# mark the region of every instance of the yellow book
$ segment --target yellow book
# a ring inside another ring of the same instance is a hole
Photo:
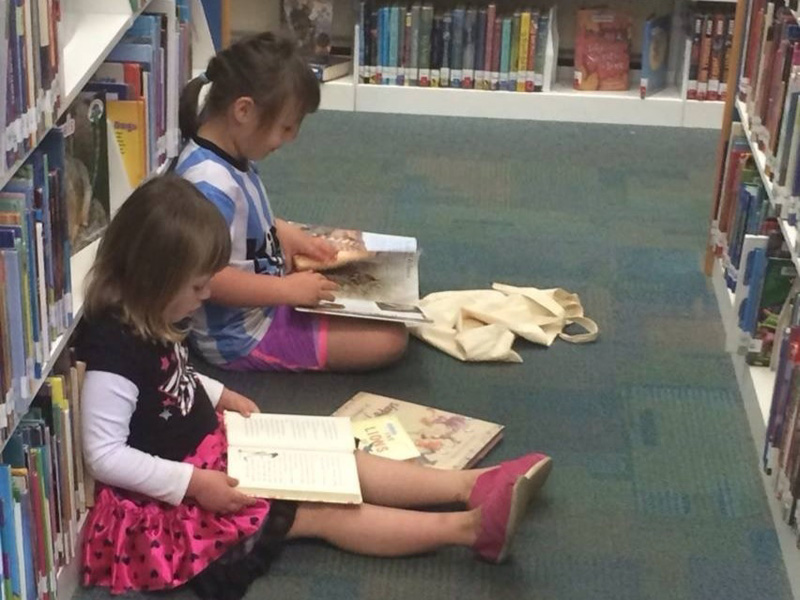
[[[135,188],[145,178],[147,171],[146,153],[147,149],[147,133],[145,111],[145,104],[143,100],[107,100],[107,115],[109,126],[113,128],[114,134],[120,150],[131,187]]]
[[[396,460],[409,460],[422,455],[396,416],[392,415],[372,418],[352,422],[354,436],[359,440],[359,450],[375,455]]]
[[[516,80],[516,91],[524,92],[528,68],[528,53],[531,22],[531,12],[528,10],[521,12],[520,19],[519,47],[518,54],[518,64],[516,65],[518,73]]]

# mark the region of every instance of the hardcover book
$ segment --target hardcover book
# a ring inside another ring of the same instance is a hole
[[[577,11],[575,51],[574,89],[586,91],[623,91],[629,89],[630,44],[631,32],[631,18],[622,12],[606,9],[582,9]]]
[[[343,416],[351,418],[355,424],[364,420],[389,416],[396,417],[415,445],[421,455],[415,459],[419,464],[442,469],[461,469],[470,468],[483,458],[502,438],[504,426],[494,423],[428,406],[361,391],[334,412],[334,416]]]

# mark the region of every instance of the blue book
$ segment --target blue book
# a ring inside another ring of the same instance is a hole
[[[10,584],[9,588],[11,595],[6,594],[6,598],[21,598],[21,577],[19,557],[17,551],[17,541],[15,521],[15,503],[13,495],[13,486],[10,466],[0,463],[0,506],[2,506],[2,523],[0,523],[0,541],[2,539],[3,557],[6,568],[5,572]]]
[[[21,565],[21,577],[24,591],[21,595],[22,600],[37,600],[37,579],[34,558],[35,551],[34,543],[36,532],[33,525],[33,512],[27,478],[20,476],[14,476],[14,499],[20,505],[22,537],[22,553],[24,564]],[[12,436],[12,440],[17,436]]]
[[[767,260],[767,253],[765,248],[757,248],[747,257],[744,274],[744,284],[749,286],[748,294],[740,306],[739,323],[740,329],[751,336],[755,334],[761,290],[766,272]]]
[[[667,71],[669,51],[669,33],[671,19],[669,15],[656,17],[652,16],[645,20],[643,36],[642,63],[640,86],[640,97],[643,99],[665,88],[667,83]]]
[[[486,71],[491,68],[485,65],[485,58],[487,34],[487,8],[479,8],[477,20],[477,38],[475,56],[475,89],[484,89],[487,75]]]
[[[465,15],[466,11],[463,7],[459,7],[453,10],[452,21],[450,58],[451,62],[450,86],[454,88],[461,88],[463,75],[464,39]]]
[[[401,63],[398,60],[398,48],[399,44],[398,31],[400,20],[400,6],[394,6],[389,8],[389,17],[388,36],[389,40],[388,47],[388,66],[386,70],[389,84],[393,85],[397,84],[398,65]]]
[[[503,17],[501,32],[501,49],[500,68],[499,89],[507,92],[510,88],[510,73],[511,51],[511,37],[512,17]]]
[[[23,414],[29,399],[30,390],[27,374],[25,350],[25,338],[23,324],[24,315],[22,307],[22,281],[19,266],[20,258],[18,252],[15,248],[16,243],[13,233],[6,231],[0,231],[0,255],[4,263],[6,290],[6,304],[5,308],[9,331],[12,373],[12,386],[14,397],[16,414]]]
[[[36,261],[36,247],[35,228],[33,210],[33,187],[24,186],[24,191],[12,192],[11,189],[18,187],[20,180],[12,180],[0,194],[0,212],[11,212],[20,214],[22,240],[26,255],[26,266],[28,274],[32,335],[34,346],[34,353],[33,357],[34,367],[33,375],[37,379],[41,377],[43,359],[42,338],[38,283],[38,269]]]

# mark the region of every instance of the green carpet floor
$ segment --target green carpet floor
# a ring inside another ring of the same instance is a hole
[[[790,594],[732,367],[723,349],[723,333],[714,295],[700,268],[712,185],[716,132],[652,128],[326,113],[309,116],[297,141],[266,161],[262,170],[277,215],[293,218],[417,236],[421,247],[421,292],[488,286],[494,281],[543,287],[560,286],[579,293],[589,315],[599,323],[602,335],[595,345],[573,346],[557,341],[549,350],[520,343],[523,365],[462,364],[414,340],[404,361],[393,368],[366,375],[229,375],[201,366],[257,400],[263,410],[328,414],[359,389],[431,404],[506,424],[505,440],[484,460],[487,465],[529,450],[547,451],[555,460],[554,472],[519,533],[512,561],[500,567],[476,562],[468,550],[453,548],[425,557],[381,560],[350,555],[318,543],[291,543],[271,573],[253,586],[247,598],[364,600],[503,599],[560,600],[785,600]],[[77,598],[107,598],[103,590],[81,590]],[[181,591],[158,597],[187,599],[192,594]]]

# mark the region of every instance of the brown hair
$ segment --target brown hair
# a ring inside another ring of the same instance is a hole
[[[166,175],[148,181],[135,190],[121,207],[102,238],[90,275],[85,302],[85,310],[89,318],[112,310],[142,338],[158,341],[180,341],[185,335],[173,324],[165,321],[164,311],[175,295],[195,277],[214,274],[228,264],[231,248],[230,235],[225,221],[218,209],[189,182],[175,175]]]
[[[296,104],[298,118],[314,112],[319,107],[320,97],[319,82],[301,55],[293,39],[268,32],[244,38],[219,52],[209,61],[204,76],[197,77],[186,84],[180,96],[179,123],[183,139],[194,137],[203,118],[221,116],[239,97],[250,97],[261,112],[262,126],[271,125],[279,116],[281,111],[292,102]],[[211,85],[205,101],[202,115],[198,115],[198,101],[201,88],[210,81]]]

